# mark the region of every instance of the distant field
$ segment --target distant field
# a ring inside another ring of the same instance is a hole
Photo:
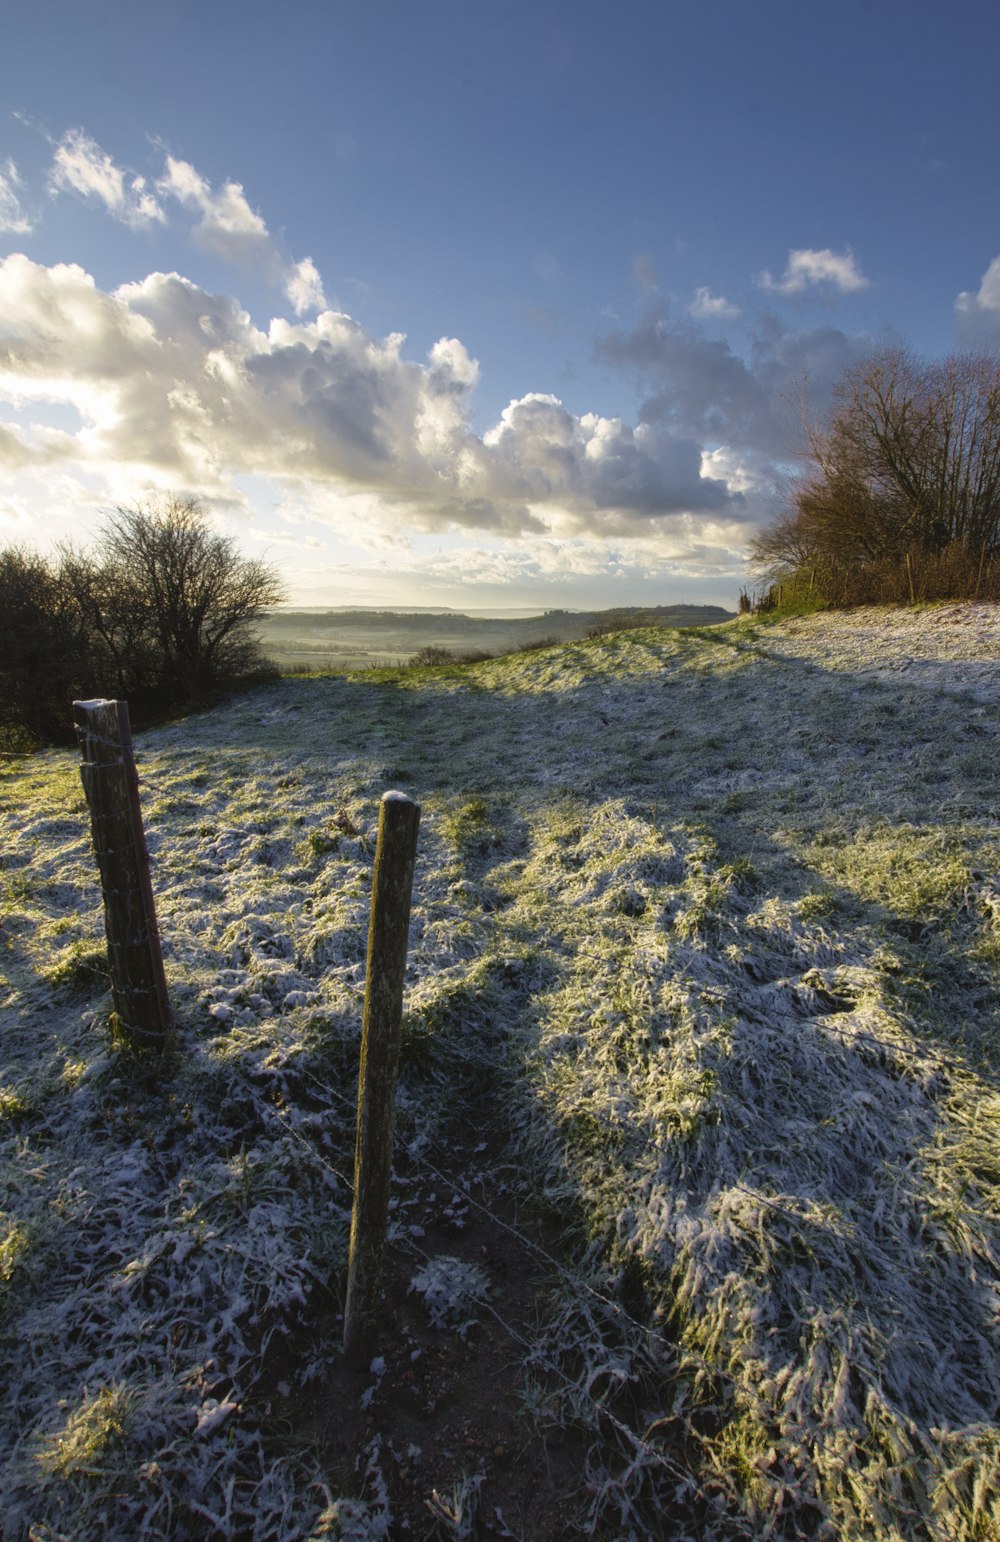
[[[348,670],[406,662],[423,647],[443,647],[460,654],[474,651],[503,654],[545,637],[567,642],[585,637],[598,625],[660,625],[674,627],[715,624],[732,619],[732,613],[719,607],[681,605],[630,610],[614,609],[596,612],[551,611],[534,616],[465,614],[458,612],[367,610],[348,608],[317,610],[279,610],[268,615],[259,628],[266,653],[281,666],[306,665],[317,670]]]

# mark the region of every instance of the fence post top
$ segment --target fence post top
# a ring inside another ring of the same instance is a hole
[[[399,803],[417,807],[414,800],[410,796],[404,792],[396,790],[385,791],[380,800],[382,804]]]
[[[116,705],[114,700],[103,698],[95,698],[88,700],[74,700],[72,706],[79,709],[84,712],[107,706]]]

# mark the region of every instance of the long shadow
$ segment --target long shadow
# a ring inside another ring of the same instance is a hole
[[[836,675],[813,664],[684,637],[662,644],[648,634],[638,644],[657,668],[638,667],[631,642],[569,648],[537,663],[530,694],[507,691],[502,671],[486,666],[429,677],[284,682],[210,716],[145,736],[140,745],[182,790],[184,776],[217,778],[220,801],[233,777],[258,779],[261,835],[281,818],[268,810],[268,788],[292,773],[308,780],[318,806],[338,807],[348,795],[372,811],[382,788],[399,784],[425,805],[424,852],[450,851],[473,941],[447,993],[411,1025],[405,1081],[416,1087],[454,1049],[465,1053],[464,1097],[489,1100],[505,1034],[515,1061],[538,1066],[546,1054],[573,1075],[605,1031],[592,1009],[555,1049],[548,1031],[560,993],[580,972],[572,925],[559,937],[541,930],[559,904],[512,921],[537,833],[570,806],[581,827],[611,805],[679,857],[629,875],[632,896],[616,912],[592,903],[593,926],[610,930],[629,969],[639,940],[656,946],[662,987],[676,957],[706,963],[707,977],[686,998],[705,1023],[732,1017],[727,1048],[710,1042],[697,1069],[719,1079],[734,1055],[746,1071],[744,1125],[706,1091],[691,1129],[657,1129],[645,1115],[569,1120],[528,1076],[506,1078],[502,1094],[515,1137],[564,1153],[557,1193],[576,1229],[598,1224],[631,1316],[671,1305],[677,1240],[647,1246],[638,1231],[612,1236],[613,1220],[594,1198],[594,1164],[634,1171],[640,1208],[683,1156],[683,1203],[690,1214],[715,1201],[727,1162],[762,1217],[783,1212],[774,1269],[807,1278],[809,1259],[822,1246],[821,1207],[833,1205],[864,1307],[887,1343],[902,1335],[885,1283],[892,1269],[911,1296],[928,1287],[913,1272],[948,1278],[953,1297],[944,1324],[969,1326],[951,1346],[961,1374],[897,1388],[897,1403],[926,1436],[935,1423],[989,1422],[994,1388],[987,1356],[974,1364],[968,1346],[987,1343],[985,1288],[959,1237],[919,1205],[933,1146],[950,1128],[945,1106],[951,1072],[997,1087],[989,1032],[996,1005],[987,968],[934,942],[934,909],[958,945],[975,926],[957,890],[914,912],[837,879],[823,852],[856,852],[886,832],[904,842],[926,830],[962,854],[986,850],[996,831],[997,710],[913,687]],[[843,959],[886,982],[886,948],[898,954],[897,996],[881,1003],[901,1029],[891,1040],[851,1020],[852,998]],[[770,900],[799,915],[803,904],[824,905],[830,956],[789,965],[788,921],[753,920]],[[634,1010],[618,1068],[624,1088],[677,1028],[668,1010]],[[925,1235],[899,1245],[869,1205],[904,1203]],[[920,1011],[929,987],[945,985],[976,1020],[971,1034],[936,1010]],[[772,1354],[794,1362],[798,1328],[775,1296]],[[905,1087],[908,1033],[935,1085]],[[824,1309],[844,1309],[851,1283],[818,1276]],[[795,1145],[795,1127],[823,1128],[822,1163]],[[754,1070],[755,1044],[781,1051],[781,1074]],[[417,906],[448,924],[441,896],[421,898],[418,866]],[[878,1143],[861,1141],[873,1105],[883,1116]],[[845,1056],[861,1100],[843,1106]],[[705,889],[703,918],[690,918],[696,877]],[[761,1148],[768,1124],[783,1135],[784,1150]],[[599,1007],[606,980],[595,971],[590,1009]],[[682,889],[690,933],[678,931],[677,897]],[[642,1260],[640,1284],[625,1266],[630,1256]],[[573,840],[567,837],[563,866],[573,873]]]
[[[991,837],[996,819],[994,774],[998,718],[994,709],[875,681],[856,682],[807,663],[763,658],[721,692],[717,724],[706,724],[700,696],[718,683],[673,669],[662,679],[640,680],[629,693],[628,722],[616,724],[605,677],[525,701],[496,693],[490,701],[493,730],[504,756],[485,777],[479,752],[452,738],[433,782],[424,756],[411,754],[415,795],[431,796],[443,786],[529,792],[535,808],[573,796],[585,810],[613,798],[669,827],[699,826],[730,864],[746,861],[756,870],[761,891],[792,906],[819,898],[832,909],[827,918],[834,942],[848,936],[863,959],[888,942],[904,956],[897,996],[906,1027],[928,1049],[922,1075],[937,1058],[940,1089],[908,1111],[905,1098],[883,1112],[897,1124],[869,1162],[856,1143],[856,1127],[837,1104],[838,1084],[807,1086],[806,1078],[842,1038],[851,997],[803,969],[797,981],[765,964],[756,983],[767,987],[784,978],[793,1007],[784,1019],[799,1041],[775,1120],[831,1124],[826,1146],[829,1168],[811,1190],[808,1171],[798,1172],[795,1201],[837,1199],[849,1208],[882,1191],[901,1195],[900,1175],[909,1172],[914,1203],[938,1123],[935,1109],[953,1069],[996,1087],[996,1059],[989,1054],[996,1002],[987,970],[935,942],[935,923],[831,880],[789,848],[814,846],[820,835],[834,848],[856,846],[877,831],[923,827],[953,841],[959,854]],[[966,1337],[959,1333],[954,1349],[963,1366],[963,1387],[925,1385],[901,1406],[925,1431],[942,1418],[990,1417],[995,1388],[985,1360],[970,1359]],[[920,1273],[944,1254],[954,1288],[950,1321],[986,1328],[986,1299],[974,1267],[944,1224],[930,1224]],[[851,1053],[874,1074],[865,1100],[885,1098],[885,1072],[903,1076],[907,1048],[878,1043],[877,1035],[860,1032]],[[944,983],[982,1023],[971,1035],[936,1011],[919,1011],[928,991]],[[517,1010],[527,1039],[540,1033],[554,981],[549,978]],[[962,895],[938,897],[957,947],[963,943]],[[418,729],[405,701],[380,720],[410,741]],[[687,1199],[703,1203],[713,1191],[710,1163]],[[903,1286],[915,1255],[895,1257]],[[753,1187],[755,1152],[748,1148],[744,1184]],[[802,1258],[809,1256],[808,1224],[800,1214],[794,1223],[804,1235]],[[880,1327],[893,1339],[891,1297]],[[896,768],[901,761],[914,769],[902,785]],[[662,725],[649,712],[660,692]],[[774,1100],[774,1081],[755,1089]],[[581,1191],[578,1210],[585,1215],[591,1203]],[[440,706],[454,706],[450,692],[443,692]],[[590,729],[583,755],[580,734]]]

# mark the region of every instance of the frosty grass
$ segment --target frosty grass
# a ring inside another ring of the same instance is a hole
[[[965,606],[679,632],[640,631],[467,667],[283,681],[222,709],[138,737],[137,754],[179,1054],[161,1079],[114,1050],[107,1029],[101,912],[75,755],[56,751],[3,766],[0,812],[1,1134],[0,1329],[6,1377],[0,1479],[4,1539],[391,1537],[393,1520],[375,1443],[361,1497],[339,1498],[303,1452],[283,1449],[268,1424],[260,1377],[294,1330],[299,1383],[323,1379],[338,1347],[310,1334],[310,1293],[345,1269],[354,1092],[374,828],[382,790],[401,786],[424,806],[412,926],[399,1133],[416,1163],[461,1075],[493,1080],[530,1181],[581,1227],[579,1289],[567,1279],[538,1355],[563,1367],[562,1416],[586,1420],[603,1401],[614,1414],[590,1460],[591,1519],[598,1535],[656,1535],[656,1507],[687,1495],[693,1536],[969,1539],[1000,1535],[997,1315],[1000,1099],[997,1094],[997,961],[1000,956],[1000,845],[997,828],[1000,628],[994,608]],[[448,1280],[454,1260],[438,1259],[413,1282],[444,1323],[464,1323],[490,1289],[486,1279]],[[615,1340],[599,1307],[618,1293],[634,1319]]]

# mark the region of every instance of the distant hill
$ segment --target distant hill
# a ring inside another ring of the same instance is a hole
[[[719,624],[734,619],[736,613],[717,606],[681,605],[646,607],[621,607],[590,613],[591,620],[597,623],[605,620],[637,626],[658,625],[673,627],[701,626]]]
[[[534,616],[471,615],[456,611],[343,608],[274,610],[261,621],[260,630],[265,650],[280,665],[311,663],[317,668],[345,669],[406,660],[423,648],[434,646],[461,652],[505,653],[545,637],[562,642],[575,641],[597,631],[612,631],[634,626],[684,627],[714,625],[733,619],[734,613],[717,606],[675,605],[650,607],[621,607],[591,611],[549,610]]]

